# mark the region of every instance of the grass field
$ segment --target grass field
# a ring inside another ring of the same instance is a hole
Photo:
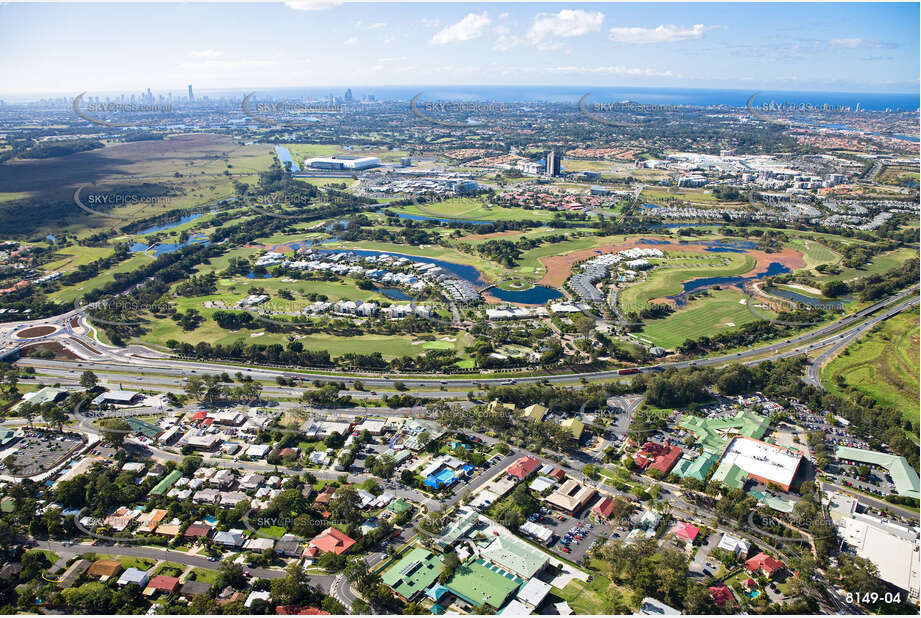
[[[243,182],[253,182],[250,175],[266,170],[275,158],[268,144],[241,145],[229,137],[204,134],[174,136],[167,139],[114,144],[100,149],[57,158],[33,160],[15,160],[7,162],[0,177],[0,194],[16,193],[51,201],[72,202],[75,189],[93,179],[94,187],[81,192],[85,199],[87,192],[136,194],[143,185],[154,185],[169,191],[167,197],[154,205],[131,203],[112,212],[131,218],[147,217],[171,209],[201,206],[232,195],[234,175],[244,175]],[[43,232],[94,232],[119,224],[119,220],[86,214],[74,204],[72,216],[62,223],[59,211],[49,211],[55,219],[43,220],[41,211],[36,213],[35,228]]]
[[[303,160],[309,158],[334,156],[349,157],[378,157],[384,162],[390,162],[397,161],[402,157],[408,156],[409,152],[405,151],[382,149],[366,149],[343,150],[338,145],[324,144],[284,144],[295,162],[302,166]]]
[[[543,276],[546,270],[540,259],[545,257],[561,255],[594,247],[602,243],[598,237],[588,237],[575,239],[553,244],[545,244],[523,253],[514,272],[521,276],[539,278]]]
[[[831,249],[817,241],[801,237],[791,239],[786,245],[802,253],[807,268],[810,269],[821,264],[830,263],[836,263],[841,257]]]
[[[61,302],[71,302],[92,290],[102,287],[115,280],[115,274],[133,271],[153,261],[151,256],[145,253],[137,253],[109,270],[73,286],[64,287],[48,296],[52,299]]]
[[[669,189],[645,188],[641,194],[641,199],[654,204],[663,204],[669,199],[677,199],[693,203],[714,204],[718,202],[711,192],[703,190],[673,188]]]
[[[619,302],[621,306],[627,308],[645,305],[649,300],[677,294],[682,291],[682,282],[697,278],[731,276],[740,275],[754,269],[755,261],[750,255],[739,253],[724,253],[719,255],[727,259],[728,263],[724,268],[716,265],[704,267],[674,268],[658,267],[651,271],[645,281],[630,286],[619,293]]]
[[[733,289],[723,289],[711,290],[707,296],[690,302],[667,318],[646,321],[641,336],[666,349],[673,349],[687,339],[695,339],[704,335],[712,335],[735,328],[752,321],[774,315],[760,308],[757,316],[750,311],[746,305],[739,302],[746,298],[743,294]]]
[[[880,274],[899,266],[905,261],[909,259],[918,259],[918,250],[908,247],[904,247],[888,252],[881,253],[874,257],[869,264],[862,268],[843,268],[841,273],[834,275],[825,275],[817,274],[817,279],[821,282],[836,279],[846,281],[853,279],[867,276],[873,274]]]
[[[563,589],[553,588],[551,593],[561,598],[572,608],[575,615],[591,615],[606,614],[612,606],[615,597],[619,597],[623,600],[627,590],[614,584],[607,577],[596,575],[591,582],[586,582],[576,579],[571,580]]]
[[[526,210],[519,208],[507,208],[489,205],[475,198],[452,198],[441,202],[429,203],[418,205],[413,205],[401,208],[394,208],[394,212],[427,217],[467,220],[497,221],[502,220],[530,220],[547,221],[553,218],[553,212],[546,210]]]
[[[919,324],[919,315],[917,311],[902,313],[892,317],[850,346],[841,354],[823,367],[821,373],[822,382],[829,390],[846,398],[852,397],[838,385],[839,375],[845,384],[857,388],[859,392],[870,396],[881,404],[901,410],[905,418],[915,423],[919,422]]]

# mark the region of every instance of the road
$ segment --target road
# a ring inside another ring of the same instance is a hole
[[[88,553],[94,553],[143,558],[158,561],[163,560],[194,567],[215,570],[219,568],[219,563],[211,562],[205,557],[189,555],[183,552],[173,551],[163,548],[158,548],[121,543],[116,545],[101,542],[98,546],[87,543],[78,543],[74,544],[52,541],[40,541],[37,549],[49,549],[59,555],[68,557]],[[284,570],[254,567],[246,567],[253,577],[267,579],[278,579],[285,575]],[[311,575],[311,582],[315,584],[327,594],[335,577],[331,575]]]
[[[820,378],[821,367],[854,341],[881,322],[918,303],[920,298],[915,297],[891,307],[869,319],[864,323],[852,329],[844,336],[839,337],[839,339],[814,359],[807,369],[806,381],[817,388],[824,390]]]
[[[167,359],[162,354],[140,346],[117,348],[103,345],[83,335],[68,335],[72,330],[68,320],[79,312],[75,311],[48,319],[0,325],[0,345],[17,345],[15,333],[26,327],[46,324],[59,325],[64,318],[64,327],[56,333],[36,339],[41,341],[77,340],[96,352],[81,348],[84,361],[58,361],[60,367],[75,369],[79,367],[103,371],[142,372],[184,378],[191,374],[213,374],[242,372],[256,380],[273,380],[279,376],[326,382],[360,379],[367,387],[392,387],[396,382],[411,383],[423,388],[438,388],[447,383],[454,387],[468,388],[501,384],[511,379],[518,383],[530,383],[546,380],[552,383],[578,382],[581,378],[594,380],[619,377],[618,370],[553,375],[517,376],[513,374],[491,378],[416,377],[400,376],[345,376],[326,373],[296,373],[292,370],[255,368],[236,365]],[[885,318],[872,315],[897,303],[903,304],[907,296],[917,302],[917,285],[833,323],[780,342],[731,354],[690,361],[663,363],[661,367],[719,366],[731,362],[750,360],[749,364],[796,356],[804,351],[823,348],[848,335],[856,328],[861,328],[860,321],[869,316],[868,324],[875,324]],[[33,365],[34,359],[20,359],[19,364]],[[641,367],[642,372],[655,371],[655,366]],[[804,349],[788,349],[799,343],[804,343]]]

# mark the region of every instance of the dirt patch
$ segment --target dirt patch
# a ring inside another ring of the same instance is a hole
[[[48,342],[31,345],[24,348],[22,352],[23,356],[36,357],[43,351],[48,351],[52,353],[56,359],[61,358],[69,360],[83,360],[59,343],[55,342]]]
[[[573,265],[601,254],[612,253],[634,248],[657,248],[667,252],[708,253],[704,244],[667,244],[649,243],[635,240],[612,245],[578,251],[564,255],[543,257],[539,259],[546,269],[546,274],[538,283],[545,286],[560,287],[568,277]],[[757,250],[745,250],[747,254],[754,258],[756,262],[755,268],[741,275],[749,277],[766,272],[772,262],[779,262],[792,271],[806,266],[801,252],[785,247],[781,251],[773,253]]]
[[[25,329],[16,333],[16,336],[21,339],[28,339],[36,337],[40,337],[54,333],[58,327],[42,325],[44,326],[37,326]]]

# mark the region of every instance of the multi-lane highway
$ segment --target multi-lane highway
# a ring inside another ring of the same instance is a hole
[[[381,375],[336,375],[329,372],[319,373],[302,372],[295,369],[254,368],[237,365],[168,359],[161,353],[139,346],[116,348],[104,345],[73,329],[69,320],[80,312],[74,311],[54,318],[17,323],[0,326],[0,345],[21,345],[15,333],[29,327],[48,324],[59,326],[57,332],[37,339],[43,341],[80,342],[70,348],[86,360],[56,361],[54,367],[60,369],[81,369],[167,376],[185,378],[193,374],[213,374],[242,372],[255,380],[273,380],[280,376],[327,382],[360,379],[368,389],[391,387],[399,382],[418,388],[440,389],[443,385],[464,389],[503,384],[513,379],[515,383],[529,383],[546,380],[552,383],[578,382],[582,378],[595,380],[619,377],[618,370],[550,375],[515,376],[511,374],[500,374],[495,377],[424,376],[420,377]],[[918,302],[918,285],[906,290],[835,322],[782,341],[728,355],[668,363],[640,368],[641,371],[654,371],[663,367],[718,366],[731,362],[747,362],[751,364],[799,355],[829,346],[835,346],[860,334],[890,316]],[[36,366],[50,366],[49,362],[23,358],[19,363]]]

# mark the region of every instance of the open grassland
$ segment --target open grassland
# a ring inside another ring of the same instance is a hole
[[[822,383],[832,392],[846,398],[853,397],[837,385],[842,378],[844,383],[871,397],[883,405],[901,410],[905,418],[915,423],[919,421],[919,324],[918,311],[909,311],[892,317],[853,344],[822,368],[821,375]]]
[[[566,171],[580,172],[581,171],[588,171],[607,172],[612,171],[613,166],[612,161],[602,160],[565,159],[563,166]]]
[[[880,184],[901,185],[905,182],[914,182],[914,187],[918,188],[919,174],[916,168],[892,166],[885,166],[876,179]]]
[[[768,317],[775,317],[773,313],[760,309],[757,316],[742,301],[746,300],[744,294],[733,289],[712,290],[701,298],[688,302],[680,309],[666,318],[646,321],[642,331],[638,335],[666,349],[674,349],[688,339],[696,339],[704,335],[712,335],[738,327],[749,322]]]
[[[201,134],[170,137],[166,139],[113,144],[107,147],[57,158],[9,161],[0,166],[0,194],[24,194],[27,198],[23,205],[35,210],[34,227],[35,231],[52,232],[63,230],[76,233],[96,231],[125,223],[121,220],[88,214],[73,203],[73,194],[78,187],[85,186],[81,193],[85,205],[89,194],[156,195],[161,197],[156,203],[134,201],[109,211],[131,220],[151,216],[171,209],[200,207],[233,195],[233,178],[253,185],[257,174],[271,166],[274,156],[268,144],[243,145],[225,136]],[[50,207],[42,209],[34,209],[36,199]]]
[[[288,149],[294,161],[303,168],[303,161],[308,158],[337,156],[338,157],[378,157],[384,162],[396,162],[402,157],[409,156],[407,151],[380,149],[361,149],[343,150],[338,145],[326,144],[284,144],[283,146]],[[348,178],[339,180],[349,182]]]
[[[55,260],[42,266],[42,269],[46,272],[58,271],[61,272],[68,272],[74,270],[95,260],[109,256],[113,253],[113,249],[106,247],[89,247],[77,245],[73,245],[64,248],[53,256]]]
[[[669,199],[677,199],[693,203],[707,204],[710,205],[716,204],[717,200],[711,192],[704,190],[697,189],[671,188],[652,188],[646,187],[641,194],[641,199],[654,204],[660,204],[664,205]]]
[[[346,189],[353,188],[359,181],[349,178],[317,177],[297,177],[294,181],[310,184],[319,187],[327,187],[331,185],[345,185]]]
[[[90,291],[101,287],[115,280],[115,275],[121,273],[128,273],[150,263],[155,258],[145,253],[136,253],[131,257],[112,268],[92,278],[72,286],[63,287],[57,291],[49,294],[49,298],[58,302],[72,302]]]
[[[553,212],[546,210],[527,210],[519,208],[508,208],[493,206],[475,198],[452,198],[445,201],[415,205],[399,208],[393,208],[394,212],[418,216],[473,221],[480,220],[484,221],[527,220],[547,221],[553,218]]]
[[[348,353],[370,354],[378,351],[387,359],[403,356],[417,356],[425,351],[423,344],[413,345],[413,337],[404,335],[377,335],[369,334],[352,337],[331,335],[320,333],[305,335],[296,334],[292,331],[272,333],[258,323],[253,327],[232,331],[221,329],[210,317],[214,311],[202,309],[201,314],[205,318],[199,327],[191,331],[184,331],[171,319],[153,320],[150,324],[148,333],[141,338],[145,342],[161,346],[171,339],[195,344],[201,341],[206,341],[212,344],[229,345],[241,340],[244,345],[259,344],[286,344],[292,336],[297,340],[301,341],[306,349],[326,349],[334,358]]]
[[[621,307],[627,308],[636,307],[646,304],[649,300],[678,294],[683,291],[682,283],[689,280],[698,278],[731,276],[740,275],[750,271],[755,267],[755,259],[748,255],[740,253],[721,253],[727,261],[725,267],[714,261],[706,267],[693,266],[687,267],[670,268],[667,260],[665,266],[660,266],[649,272],[647,277],[644,281],[628,286],[618,294]]]

